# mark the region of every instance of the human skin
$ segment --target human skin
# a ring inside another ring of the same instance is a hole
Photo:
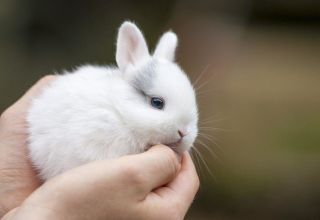
[[[42,88],[53,80],[55,76],[49,76],[42,79],[34,86],[19,100],[2,114],[0,120],[0,217],[4,215],[3,219],[127,219],[163,219],[174,220],[183,219],[199,187],[199,180],[190,156],[187,152],[179,159],[171,149],[163,145],[155,146],[146,152],[141,154],[126,156],[118,159],[97,161],[70,170],[42,184],[36,175],[27,156],[26,138],[27,139],[25,116],[32,98],[41,92]]]
[[[32,98],[41,92],[42,88],[56,78],[53,76],[46,76],[40,80],[30,89],[15,103],[2,113],[0,117],[0,218],[8,211],[20,205],[33,191],[39,187],[41,183],[32,167],[27,155],[27,124],[25,120],[28,108],[32,100]]]

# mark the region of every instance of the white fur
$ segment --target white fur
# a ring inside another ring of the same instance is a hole
[[[156,57],[164,58],[169,60],[170,61],[174,61],[175,54],[175,50],[177,45],[177,35],[170,31],[169,31],[164,34],[163,35],[159,41],[155,50],[154,55]]]
[[[149,58],[150,57],[147,45],[141,32],[137,27],[137,26],[130,22],[124,22],[121,26],[119,30],[117,44],[116,59],[118,66],[120,70],[125,71],[128,67],[136,65],[140,62]]]
[[[129,154],[141,153],[152,145],[160,143],[167,144],[179,153],[190,149],[197,135],[197,129],[198,115],[194,90],[186,75],[172,60],[176,43],[172,43],[172,37],[162,37],[158,45],[160,52],[153,56],[149,55],[143,35],[133,23],[125,22],[119,29],[116,58],[119,68],[85,65],[70,73],[61,74],[46,88],[40,96],[35,98],[29,111],[27,119],[29,126],[29,144],[30,156],[42,179],[45,180],[76,166],[96,160],[114,158]],[[152,81],[146,83],[146,89],[144,95],[133,86],[135,78],[140,74],[149,74],[149,70],[154,72],[147,79]],[[165,101],[165,107],[161,110],[155,108],[150,105],[150,96],[162,97]],[[178,130],[182,130],[188,134],[179,142]]]

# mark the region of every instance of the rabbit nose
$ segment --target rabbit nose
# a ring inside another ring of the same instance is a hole
[[[185,136],[185,133],[183,131],[179,130],[178,129],[178,133],[181,139]]]

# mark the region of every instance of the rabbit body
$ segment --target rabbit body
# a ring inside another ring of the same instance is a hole
[[[144,151],[154,144],[165,144],[179,153],[190,149],[197,135],[197,126],[198,116],[194,91],[192,86],[186,75],[173,61],[176,44],[176,38],[174,34],[169,32],[162,37],[153,56],[150,56],[142,34],[133,23],[125,22],[120,28],[118,38],[116,56],[118,67],[84,65],[71,72],[66,72],[59,76],[37,97],[33,101],[27,117],[29,133],[29,147],[30,157],[33,163],[38,170],[41,178],[46,180],[71,168],[96,160],[115,158],[125,155],[139,153]]]

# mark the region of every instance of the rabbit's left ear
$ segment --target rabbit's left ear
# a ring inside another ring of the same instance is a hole
[[[163,34],[158,43],[155,50],[154,55],[156,57],[160,57],[166,59],[170,61],[174,61],[175,56],[175,52],[177,45],[177,38],[176,34],[170,31],[169,31],[164,34]]]
[[[126,21],[121,26],[118,33],[117,43],[116,58],[117,63],[120,70],[125,71],[128,66],[133,66],[138,63],[150,57],[147,45],[142,33],[134,23]]]

